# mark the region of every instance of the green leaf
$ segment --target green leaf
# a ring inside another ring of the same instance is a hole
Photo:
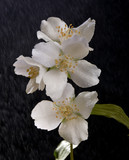
[[[62,141],[61,142],[57,147],[54,152],[54,154],[55,160],[64,160],[70,153],[70,143],[64,140]],[[73,149],[77,147],[79,145],[73,145]]]
[[[126,114],[121,107],[113,104],[96,104],[94,108],[93,109],[91,114],[94,115],[104,116],[109,118],[113,118],[124,125],[129,129],[129,118]]]

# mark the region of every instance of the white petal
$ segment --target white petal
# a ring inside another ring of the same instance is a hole
[[[101,70],[97,68],[97,66],[90,63],[84,60],[79,60],[78,63],[78,67],[77,65],[74,71],[74,73],[70,73],[71,79],[80,87],[84,88],[93,86],[98,84],[99,83],[99,79],[98,78],[101,72]]]
[[[34,92],[38,89],[42,91],[44,90],[45,86],[43,79],[40,80],[40,83],[38,83],[36,82],[36,78],[32,78],[34,79],[30,79],[26,87],[26,93],[29,94]]]
[[[60,102],[67,99],[65,98],[68,98],[68,100],[67,100],[69,103],[69,98],[73,98],[75,97],[74,89],[72,85],[69,83],[68,82],[65,88],[61,97],[62,98],[56,99],[54,99],[52,100],[58,103],[60,100]]]
[[[60,26],[60,28],[66,28],[67,29],[66,27],[67,27],[67,24],[62,20],[60,18],[57,17],[50,17],[47,20],[53,26],[53,28],[56,28],[57,26]],[[66,26],[66,27],[65,27]]]
[[[30,68],[31,65],[30,64],[26,63],[25,59],[30,57],[26,57],[20,56],[17,58],[17,60],[13,65],[15,68],[14,72],[15,70],[15,74],[20,75],[27,77],[28,77],[28,74],[27,69]]]
[[[38,88],[39,85],[36,83],[36,79],[34,78],[35,79],[30,79],[27,85],[26,89],[26,93],[29,94],[35,92]]]
[[[20,56],[16,59],[18,60],[12,65],[15,66],[15,70],[14,70],[17,75],[22,75],[26,77],[28,77],[29,76],[27,70],[28,69],[32,66],[35,66],[39,68],[39,74],[34,81],[32,80],[31,82],[31,79],[27,86],[26,91],[28,94],[31,93],[33,93],[36,89],[37,87],[38,89],[38,84],[40,83],[43,78],[44,73],[45,75],[46,69],[47,68],[45,68],[41,65],[36,62],[31,58],[29,57]],[[35,87],[31,84],[34,84],[35,83]],[[43,89],[43,84],[41,88]]]
[[[89,51],[89,46],[86,39],[82,37],[75,35],[70,38],[64,41],[63,41],[62,45],[62,49],[64,53],[65,54],[70,55],[70,56],[75,58],[76,59],[81,59],[88,55]]]
[[[44,78],[44,82],[46,85],[46,94],[52,98],[53,99],[57,99],[61,97],[66,86],[67,82],[67,76],[65,72],[62,72],[58,70],[54,69],[53,69],[49,71],[45,74]]]
[[[43,79],[42,78],[38,86],[38,89],[42,91],[44,90],[45,86]]]
[[[42,101],[36,105],[34,109],[32,111],[31,116],[35,121],[35,126],[40,129],[48,130],[49,131],[54,129],[58,127],[58,126],[62,120],[58,118],[56,118],[56,113],[53,109],[54,106],[52,102],[51,101],[47,101],[45,100],[43,101]]]
[[[95,26],[95,20],[91,20],[91,18],[90,18],[78,27],[73,29],[74,30],[75,30],[79,31],[81,36],[86,38],[89,43],[92,38],[94,34]]]
[[[59,132],[60,136],[64,138],[67,141],[73,144],[77,145],[82,141],[86,140],[88,137],[88,125],[87,120],[86,122],[83,118],[79,117],[76,119],[70,120],[62,122],[59,128]]]
[[[83,118],[87,119],[89,117],[94,106],[97,102],[98,100],[97,96],[98,96],[97,92],[93,91],[94,92],[82,92],[75,98],[74,103],[75,105],[76,103],[78,110],[79,108],[79,112],[83,117]]]
[[[43,20],[41,23],[41,31],[45,34],[51,39],[55,41],[59,41],[59,36],[58,29],[55,27],[60,26],[62,28],[63,27],[64,29],[65,25],[65,24],[66,23],[59,18],[55,17],[51,17],[46,20],[48,21]]]
[[[19,60],[23,60],[24,61],[28,64],[32,66],[38,66],[39,68],[40,64],[35,61],[35,60],[30,57],[19,56],[18,59]]]
[[[59,39],[59,35],[57,31],[57,28],[53,28],[53,26],[51,25],[52,24],[45,20],[42,20],[41,24],[41,28],[40,26],[42,32],[45,34],[51,39],[55,41],[58,41]]]
[[[40,43],[39,43],[36,45],[35,46],[33,50],[32,51],[32,56],[33,54],[32,58],[39,63],[40,63],[46,67],[51,67],[55,65],[55,59],[58,59],[60,51],[60,49],[55,45],[51,42],[46,43],[42,42]]]
[[[39,70],[39,74],[36,78],[36,83],[38,83],[39,84],[42,80],[46,72],[46,68],[41,65]]]
[[[38,39],[42,39],[47,42],[50,41],[52,41],[47,35],[40,31],[37,31],[37,37]]]
[[[15,66],[15,70],[14,70],[17,75],[22,75],[28,77],[28,74],[27,69],[28,69],[32,66],[36,66],[40,68],[42,66],[36,62],[31,58],[29,57],[25,57],[21,55],[21,57],[20,55],[17,59],[17,61],[12,65]]]
[[[40,31],[38,31],[37,34],[38,39],[42,39],[46,41],[47,42],[51,41],[53,44],[60,48],[61,48],[60,44],[58,42],[54,41],[51,39],[46,35],[42,32]]]

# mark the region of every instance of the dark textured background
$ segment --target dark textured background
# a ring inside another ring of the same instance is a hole
[[[57,129],[50,132],[39,130],[34,126],[33,121],[30,116],[32,110],[37,103],[43,99],[47,99],[44,92],[38,91],[30,95],[25,94],[25,89],[28,79],[24,77],[15,75],[14,70],[12,66],[16,58],[20,55],[31,56],[31,51],[34,45],[39,42],[36,37],[36,32],[39,28],[42,19],[46,19],[51,16],[56,16],[61,18],[68,24],[72,23],[74,26],[78,26],[88,18],[91,17],[97,21],[95,34],[89,46],[94,47],[94,51],[89,54],[87,58],[89,61],[95,64],[102,69],[102,72],[99,85],[86,90],[97,90],[99,94],[99,103],[113,103],[121,106],[129,117],[129,80],[128,76],[129,70],[129,20],[129,0],[60,0],[56,1],[52,0],[0,0],[0,160],[54,160],[53,152],[58,143],[62,140],[59,136]],[[112,159],[117,160],[124,160],[129,159],[129,138],[127,135],[129,131],[126,127],[112,119],[98,116],[92,116],[88,119],[89,125],[89,139],[86,141],[81,143],[79,147],[74,151],[75,160],[108,160]],[[74,85],[77,93],[87,89],[82,89]]]

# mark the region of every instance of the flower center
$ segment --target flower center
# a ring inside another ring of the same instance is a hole
[[[66,72],[71,71],[73,74],[74,72],[74,71],[77,65],[79,65],[76,63],[78,62],[74,60],[74,58],[69,55],[62,55],[60,52],[59,57],[59,59],[55,59],[55,64],[57,69],[58,68],[61,72],[64,72],[68,73]]]
[[[62,101],[60,101],[56,102],[58,103],[54,102],[55,107],[54,105],[53,110],[56,111],[56,118],[70,120],[75,119],[79,116],[73,113],[78,111],[79,111],[79,110],[75,104],[69,104],[71,103],[67,101],[72,99],[71,98],[70,96],[70,98],[66,98],[66,99]]]
[[[59,108],[60,112],[61,112],[62,116],[66,118],[66,117],[71,115],[73,113],[73,109],[69,106],[63,106]]]
[[[67,29],[67,27],[66,23],[64,28],[62,28],[59,26],[55,27],[58,29],[59,34],[59,38],[62,43],[63,40],[67,40],[68,38],[73,36],[73,34],[79,34],[81,33],[76,30],[75,31],[74,33],[72,29],[73,27],[73,26],[71,23]]]
[[[33,67],[35,66],[31,67],[30,68],[25,71],[27,71],[29,76],[27,77],[31,79],[32,79],[38,76],[39,74],[39,68],[37,67]]]

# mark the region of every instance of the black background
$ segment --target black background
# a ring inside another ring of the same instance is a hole
[[[41,20],[46,19],[51,16],[56,16],[61,18],[68,24],[72,24],[76,27],[90,17],[96,20],[96,26],[95,35],[89,45],[95,49],[85,58],[90,62],[96,64],[102,71],[99,85],[86,89],[82,89],[73,84],[76,90],[76,94],[85,90],[96,90],[99,95],[99,103],[109,103],[116,104],[122,107],[129,117],[129,80],[128,76],[129,70],[129,39],[129,0],[48,0],[0,0],[0,160],[54,160],[53,153],[54,150],[58,144],[62,139],[58,134],[58,129],[48,132],[43,130],[39,130],[34,126],[33,121],[30,116],[31,111],[38,102],[44,99],[49,99],[45,96],[45,92],[36,91],[34,94],[26,95],[25,90],[28,79],[24,77],[15,75],[14,72],[13,64],[18,56],[22,55],[27,56],[31,56],[31,51],[34,45],[39,42],[36,36],[36,31],[39,30]],[[126,127],[112,119],[98,116],[91,116],[88,120],[89,124],[89,139],[86,141],[81,143],[78,148],[74,152],[75,160],[107,160],[111,159],[118,160],[124,160],[129,159],[129,139],[128,135],[129,131]]]

